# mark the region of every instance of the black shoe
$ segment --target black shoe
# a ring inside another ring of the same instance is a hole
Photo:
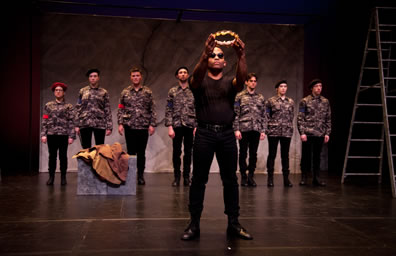
[[[249,186],[248,185],[247,175],[245,174],[241,174],[241,186],[245,187]]]
[[[248,176],[248,186],[256,187],[257,185],[254,179],[253,180],[253,176]]]
[[[287,177],[285,177],[284,180],[284,187],[293,187],[293,185]]]
[[[54,184],[54,176],[50,176],[46,183],[46,185],[51,186]]]
[[[270,187],[274,187],[273,178],[273,176],[271,175],[268,176],[267,186]]]
[[[303,175],[299,184],[300,186],[304,186],[307,185],[307,178],[304,176]]]
[[[138,177],[138,185],[145,185],[145,181],[143,177]]]
[[[253,238],[247,231],[247,230],[242,227],[239,223],[235,223],[231,224],[229,222],[227,229],[227,234],[228,236],[240,238],[246,240],[252,240]]]
[[[197,238],[200,236],[200,232],[199,225],[197,228],[197,226],[190,223],[186,230],[184,232],[181,237],[181,240],[187,241],[196,239]]]
[[[186,187],[190,186],[190,182],[191,184],[189,177],[185,177],[183,183],[184,186]]]
[[[175,178],[173,182],[172,183],[173,188],[174,187],[178,187],[180,184],[180,178]]]
[[[67,185],[67,182],[66,177],[67,176],[63,175],[61,177],[61,185],[63,186]]]
[[[323,181],[316,179],[314,179],[312,183],[313,186],[318,186],[322,187],[326,186],[326,183]]]

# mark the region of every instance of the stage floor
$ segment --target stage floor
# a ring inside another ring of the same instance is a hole
[[[163,256],[200,255],[282,256],[333,255],[385,256],[396,255],[396,200],[391,197],[390,187],[386,185],[379,185],[373,180],[360,181],[355,177],[342,186],[339,177],[328,177],[326,188],[298,187],[299,175],[290,176],[295,187],[284,189],[281,175],[276,175],[274,188],[267,188],[266,183],[267,176],[263,174],[256,175],[256,180],[259,186],[255,188],[240,187],[240,222],[254,237],[253,241],[235,240],[227,240],[226,231],[227,220],[224,211],[221,181],[218,174],[211,174],[207,187],[203,214],[201,222],[201,236],[199,240],[185,242],[179,239],[189,220],[188,205],[188,188],[183,187],[171,188],[172,174],[146,174],[147,186],[138,186],[136,196],[76,196],[77,177],[76,173],[68,173],[68,185],[64,187],[59,186],[60,176],[57,172],[55,185],[51,188],[45,185],[48,175],[44,173],[33,176],[6,176],[0,182],[0,255],[85,255],[103,256],[108,255],[159,255]]]

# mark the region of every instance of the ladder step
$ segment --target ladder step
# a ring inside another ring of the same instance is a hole
[[[396,44],[396,41],[383,41],[380,43],[387,44]]]
[[[396,97],[396,96],[386,96],[386,98],[395,99]]]
[[[377,48],[367,48],[367,51],[376,51],[379,49]],[[382,51],[389,51],[389,49],[387,48],[381,48]]]
[[[371,142],[380,141],[384,141],[381,139],[350,139],[350,141],[363,142]]]
[[[383,32],[392,32],[392,30],[386,29],[381,29],[378,31]],[[372,32],[376,32],[378,30],[374,29],[369,30]]]
[[[379,24],[380,27],[396,27],[396,24]]]
[[[380,68],[376,67],[364,67],[365,70],[377,70]]]
[[[383,59],[383,61],[392,62],[396,61],[396,59]]]
[[[396,116],[396,115],[388,115],[388,118],[395,118]]]
[[[378,156],[348,156],[349,159],[379,159],[382,157]]]
[[[362,88],[381,88],[381,86],[359,86]]]
[[[372,107],[370,106],[375,107],[382,107],[382,104],[371,104],[363,103],[359,103],[355,105],[358,106],[363,106]]]
[[[391,80],[396,80],[396,77],[384,77],[384,79]]]
[[[379,173],[345,173],[344,176],[348,176],[346,175],[351,176],[372,176],[370,175],[377,176],[381,176],[381,174]]]
[[[391,134],[388,136],[392,137],[396,137],[396,134]]]
[[[359,121],[355,121],[352,123],[357,124],[383,124],[383,122],[373,122]]]

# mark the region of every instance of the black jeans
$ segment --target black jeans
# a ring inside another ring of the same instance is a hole
[[[303,175],[306,175],[311,172],[311,169],[313,169],[314,178],[319,178],[320,166],[320,160],[322,148],[324,141],[324,137],[308,136],[307,137],[307,141],[302,143],[301,171]]]
[[[274,172],[274,165],[277,153],[277,149],[279,143],[280,145],[281,154],[282,172],[285,176],[289,174],[289,153],[291,138],[287,137],[280,137],[268,136],[268,143],[269,151],[267,159],[267,170],[268,174],[273,174]]]
[[[48,168],[49,172],[50,175],[54,175],[56,170],[58,149],[59,151],[60,168],[61,174],[66,174],[66,173],[68,166],[67,152],[68,146],[68,136],[66,135],[47,135],[47,141],[49,156]]]
[[[215,153],[219,165],[220,173],[223,185],[223,195],[225,207],[225,213],[230,217],[238,218],[239,214],[239,190],[236,173],[237,165],[237,147],[234,132],[231,128],[218,132],[199,127],[196,131],[193,149],[193,176],[189,196],[189,208],[192,220],[196,220],[200,218],[202,212],[206,186],[208,179],[210,169]]]
[[[180,158],[182,151],[182,143],[184,144],[183,167],[183,177],[187,178],[190,176],[191,166],[191,158],[193,142],[193,128],[185,127],[178,127],[174,128],[175,136],[173,139],[173,153],[172,157],[175,177],[180,177],[181,158]]]
[[[144,172],[146,159],[145,154],[147,144],[149,135],[147,129],[132,129],[126,128],[124,129],[125,133],[125,137],[126,141],[127,151],[129,155],[137,155],[137,165],[138,175],[142,175]]]
[[[257,158],[257,152],[259,144],[260,137],[260,133],[256,131],[250,131],[246,132],[242,132],[242,138],[239,142],[239,164],[240,172],[245,174],[246,170],[248,170],[250,171],[248,172],[253,174],[256,168]],[[248,149],[249,149],[249,165],[247,165],[246,161]]]
[[[92,144],[92,132],[94,135],[95,141],[95,145],[99,145],[104,144],[105,138],[105,129],[99,129],[93,128],[87,127],[89,128],[81,128],[80,130],[80,134],[81,144],[83,149],[90,148],[91,148]]]

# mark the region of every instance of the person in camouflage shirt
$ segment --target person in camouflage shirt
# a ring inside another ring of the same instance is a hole
[[[234,107],[235,117],[233,125],[235,135],[239,143],[239,165],[241,176],[241,186],[251,186],[256,187],[257,185],[253,177],[255,171],[257,160],[257,152],[260,140],[264,140],[266,135],[265,134],[266,121],[265,110],[265,100],[262,94],[256,92],[257,80],[257,75],[254,73],[248,73],[246,83],[247,88],[236,95]],[[246,161],[248,149],[249,149],[249,165],[246,164]],[[249,171],[248,176],[246,173],[247,169]]]
[[[268,141],[268,146],[267,169],[268,174],[267,187],[274,187],[273,177],[274,171],[274,165],[277,153],[278,144],[280,144],[282,171],[284,183],[284,187],[292,187],[292,184],[289,179],[289,153],[291,138],[293,134],[294,104],[294,100],[286,96],[287,88],[288,88],[286,80],[280,80],[275,85],[277,95],[270,98],[266,101],[266,114],[268,121],[267,131]]]
[[[104,144],[105,136],[109,136],[112,132],[113,123],[112,122],[112,117],[108,93],[106,89],[99,87],[100,73],[99,69],[89,69],[86,74],[90,84],[79,91],[78,101],[75,107],[76,111],[75,118],[76,133],[80,135],[81,144],[84,149],[91,147],[92,133],[94,134],[96,145]]]
[[[125,131],[125,136],[128,154],[137,156],[138,184],[141,185],[145,185],[144,175],[145,163],[145,152],[148,140],[148,136],[154,135],[156,124],[156,117],[155,106],[151,90],[146,86],[141,86],[142,78],[142,71],[138,68],[133,67],[130,71],[130,77],[132,84],[124,89],[121,93],[118,109],[117,117],[119,125],[118,130],[121,136]]]
[[[183,174],[184,186],[189,186],[190,184],[191,158],[194,134],[194,130],[197,126],[196,121],[194,97],[190,88],[189,89],[188,81],[189,75],[187,67],[181,67],[176,70],[175,75],[178,80],[178,85],[171,88],[168,93],[167,103],[165,113],[165,124],[168,128],[168,134],[171,139],[172,137],[173,147],[172,157],[174,170],[174,179],[172,186],[180,186],[181,165],[181,161],[180,157],[182,152],[182,142],[184,145],[183,168]]]
[[[301,100],[299,106],[299,110],[297,122],[298,130],[299,131],[302,143],[302,151],[301,164],[302,178],[300,184],[302,186],[307,184],[307,176],[311,169],[311,163],[312,161],[313,176],[313,180],[312,184],[316,186],[326,186],[325,182],[319,179],[320,167],[320,159],[323,143],[327,143],[330,138],[329,136],[331,132],[331,114],[330,103],[325,97],[321,96],[322,87],[322,83],[320,79],[315,79],[309,83],[309,89],[313,92],[311,94]]]
[[[57,153],[59,149],[59,154],[61,177],[61,185],[67,185],[66,175],[68,164],[67,154],[68,144],[72,144],[75,138],[74,123],[73,106],[65,102],[64,96],[67,89],[67,85],[63,83],[57,82],[51,85],[51,89],[54,93],[56,99],[47,103],[44,107],[41,134],[41,141],[45,144],[47,143],[48,147],[49,157],[48,162],[49,178],[46,184],[49,185],[53,185],[55,175],[57,160]]]

